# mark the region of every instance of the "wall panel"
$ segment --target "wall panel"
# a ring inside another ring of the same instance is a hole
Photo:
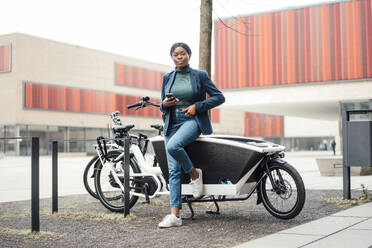
[[[11,45],[0,45],[0,72],[9,72],[11,71],[12,57],[12,49]]]
[[[372,0],[354,0],[283,11],[254,15],[215,22],[215,83],[220,89],[276,85],[281,84],[303,83],[372,78],[372,13],[371,8]],[[229,29],[226,25],[235,27],[239,32]]]
[[[274,115],[262,114],[246,112],[245,115],[245,136],[257,137],[274,136],[284,136],[284,120],[282,116]]]
[[[134,96],[124,95],[107,92],[84,89],[66,87],[35,83],[26,81],[24,84],[24,109],[35,109],[54,110],[74,112],[94,113],[107,114],[119,110],[122,114],[149,117],[161,117],[160,110],[154,107],[149,107],[136,111],[134,109],[128,110],[125,106],[138,102],[141,98],[138,96]],[[160,99],[153,99],[154,102],[160,102]]]
[[[210,114],[210,118],[212,122],[220,122],[220,109],[218,108],[213,108],[212,110],[211,108]]]
[[[128,110],[126,106],[137,102],[141,100],[141,96],[134,96],[124,95],[107,92],[84,89],[64,87],[45,84],[40,84],[26,81],[24,84],[24,109],[35,109],[54,110],[74,112],[95,113],[108,114],[118,110],[121,114],[148,117],[161,117],[161,113],[159,109],[150,106],[136,111],[133,109]],[[217,108],[211,110],[211,115],[210,117],[212,122],[220,122],[220,110]],[[153,99],[154,102],[160,102],[160,99]]]
[[[115,66],[116,71],[115,80],[116,84],[119,85],[144,88],[150,89],[154,89],[158,90],[161,89],[161,84],[162,78],[165,73],[164,72],[156,71],[129,65],[120,64],[116,63]]]

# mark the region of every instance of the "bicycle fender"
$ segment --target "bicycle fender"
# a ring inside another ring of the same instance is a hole
[[[270,163],[270,164],[273,163],[283,164],[288,163],[286,161],[280,158],[275,158],[271,160]]]

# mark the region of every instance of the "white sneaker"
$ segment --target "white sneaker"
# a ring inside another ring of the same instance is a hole
[[[197,179],[193,180],[191,180],[190,184],[192,187],[193,193],[193,197],[196,198],[200,198],[202,196],[203,192],[203,185],[202,170],[200,169],[196,169],[197,173],[198,171],[199,177]]]
[[[181,226],[182,224],[182,219],[179,217],[174,216],[176,215],[171,214],[166,216],[165,216],[163,220],[157,225],[161,228],[166,228],[176,226]]]

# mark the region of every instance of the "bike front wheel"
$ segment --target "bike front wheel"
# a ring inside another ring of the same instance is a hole
[[[265,174],[259,186],[263,204],[269,213],[274,216],[281,219],[291,219],[298,215],[301,211],[305,202],[305,187],[302,178],[294,167],[287,163],[283,164],[276,163],[269,165],[269,170],[274,182],[275,186],[273,186],[271,181],[267,174]]]
[[[110,162],[111,160],[115,160],[123,152],[115,151],[110,151],[107,156],[109,161],[105,161],[103,165],[100,160],[96,170],[95,179],[95,183],[96,191],[98,195],[99,199],[104,206],[111,211],[116,212],[124,212],[124,196],[119,184],[115,180],[112,171],[113,169],[118,174],[123,174],[122,159],[118,161],[114,162]],[[129,174],[140,173],[138,166],[132,158],[130,161]],[[129,209],[136,204],[138,197],[131,194],[129,201]],[[139,183],[134,183],[131,179],[130,183],[130,187],[135,187],[139,188]],[[119,176],[120,181],[122,186],[124,180],[123,176]],[[139,192],[139,190],[135,188],[134,192]]]

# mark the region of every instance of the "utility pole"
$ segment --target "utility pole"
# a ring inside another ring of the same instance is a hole
[[[199,56],[199,69],[206,71],[211,78],[211,49],[212,27],[212,0],[201,0],[200,13],[200,33]]]

